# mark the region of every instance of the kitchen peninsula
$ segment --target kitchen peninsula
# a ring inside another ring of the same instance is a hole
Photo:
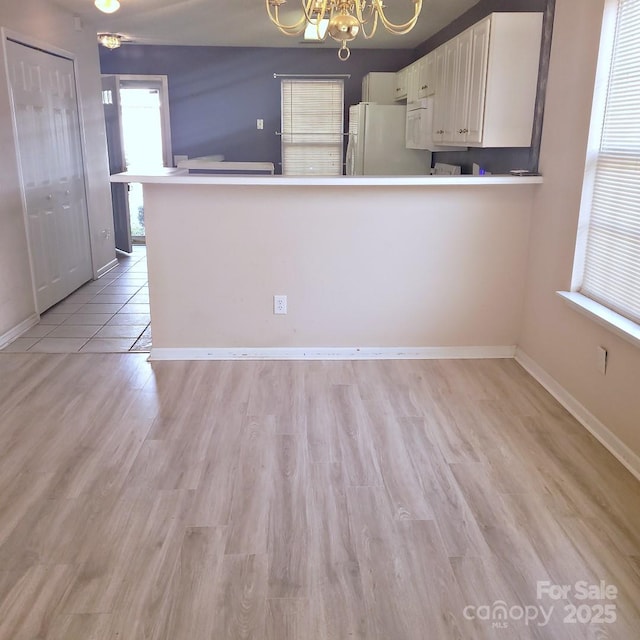
[[[532,198],[541,177],[485,176],[396,176],[392,177],[226,176],[191,175],[179,168],[144,174],[117,174],[111,181],[143,183],[153,342],[152,359],[423,357],[507,357],[512,355],[522,306]],[[274,315],[274,295],[287,295],[287,315]]]

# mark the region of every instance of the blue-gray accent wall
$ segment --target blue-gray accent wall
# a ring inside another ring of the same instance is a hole
[[[168,79],[173,153],[193,157],[223,153],[227,161],[272,161],[280,174],[280,138],[274,134],[280,130],[280,80],[274,79],[273,74],[352,74],[345,82],[345,131],[347,107],[360,101],[362,77],[370,71],[395,71],[414,61],[413,50],[353,50],[350,60],[345,63],[338,60],[335,48],[238,48],[193,46],[126,45],[112,51],[99,47],[102,74],[168,75]],[[256,130],[257,118],[264,119],[264,130]]]

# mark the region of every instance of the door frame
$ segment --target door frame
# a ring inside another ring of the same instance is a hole
[[[34,37],[0,26],[0,47],[11,113],[11,132],[15,155],[16,166],[19,179],[20,196],[30,269],[32,296],[35,312],[40,317],[38,306],[34,273],[35,273],[29,230],[26,198],[18,138],[15,105],[12,92],[7,49],[7,41],[11,40],[19,44],[42,51],[42,52],[69,60],[73,66],[73,78],[79,128],[81,164],[83,173],[83,184],[87,215],[86,223],[88,231],[90,260],[93,279],[97,279],[93,249],[91,241],[91,219],[88,182],[87,183],[88,170],[86,159],[86,134],[81,97],[77,72],[77,56],[71,52]]]
[[[168,75],[120,74],[103,74],[101,75],[114,76],[118,79],[119,88],[126,88],[127,83],[140,83],[143,87],[146,82],[160,85],[160,98],[161,128],[163,155],[163,162],[165,167],[173,167],[173,163],[171,131],[169,102],[168,79]]]

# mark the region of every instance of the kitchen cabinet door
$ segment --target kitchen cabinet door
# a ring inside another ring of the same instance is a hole
[[[434,94],[435,92],[435,65],[436,57],[435,52],[432,52],[419,60],[418,75],[418,98],[424,98]]]
[[[462,143],[466,142],[466,135],[468,130],[467,123],[469,104],[469,85],[472,63],[472,30],[467,30],[455,39],[455,66],[452,95],[454,117],[453,118],[452,137],[444,141]]]
[[[456,41],[450,41],[435,50],[435,93],[434,102],[433,141],[440,144],[447,140],[453,137],[453,100],[452,91],[456,62]]]
[[[419,60],[410,65],[407,69],[407,102],[413,102],[419,98],[420,68]]]
[[[408,67],[405,67],[396,73],[396,81],[395,96],[395,100],[398,101],[406,100],[407,96],[408,84]]]
[[[470,33],[471,37],[470,67],[468,81],[468,96],[464,126],[464,136],[460,140],[468,144],[481,143],[483,138],[483,131],[487,74],[490,26],[490,18],[487,19],[474,26]]]

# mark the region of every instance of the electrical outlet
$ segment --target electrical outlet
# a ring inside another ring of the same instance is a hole
[[[598,370],[602,375],[606,374],[608,355],[607,349],[600,346],[597,350],[597,366]]]
[[[287,295],[274,295],[273,302],[273,313],[277,315],[283,314],[287,314]]]
[[[259,130],[263,130],[264,128],[264,123],[263,119],[257,119],[257,129]]]

